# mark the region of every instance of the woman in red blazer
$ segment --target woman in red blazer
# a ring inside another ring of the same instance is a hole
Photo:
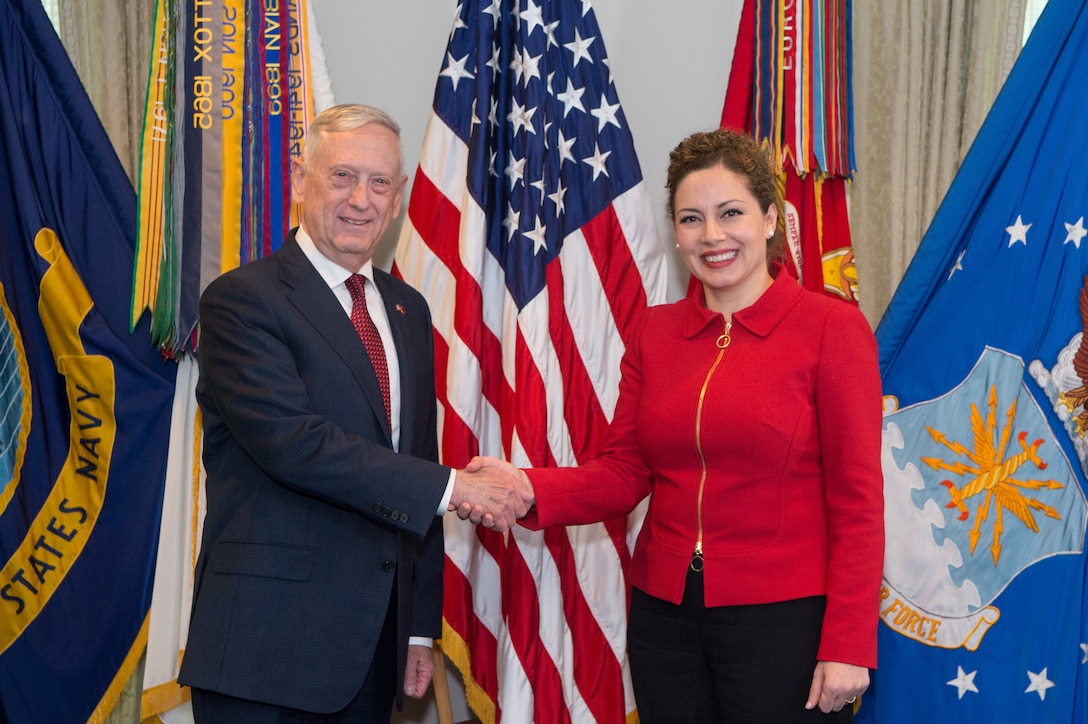
[[[869,686],[869,668],[876,666],[876,634],[883,553],[883,505],[880,461],[881,395],[875,340],[865,319],[854,306],[803,289],[780,265],[780,206],[773,167],[753,139],[727,130],[690,135],[671,153],[667,186],[678,251],[699,285],[683,301],[647,309],[624,358],[619,398],[605,449],[596,460],[576,468],[526,470],[536,501],[522,524],[534,528],[586,523],[626,515],[647,495],[652,496],[631,564],[632,595],[627,639],[634,691],[642,722],[752,722],[851,721],[854,700]]]

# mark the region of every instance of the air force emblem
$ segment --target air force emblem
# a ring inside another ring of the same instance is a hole
[[[887,546],[880,616],[895,631],[932,647],[976,649],[988,629],[1001,617],[994,601],[1023,570],[1050,556],[1082,552],[1087,506],[1076,475],[1037,402],[1024,383],[1024,366],[1021,358],[987,347],[966,379],[945,395],[898,410],[892,397],[886,400],[882,441],[882,463],[885,485]]]

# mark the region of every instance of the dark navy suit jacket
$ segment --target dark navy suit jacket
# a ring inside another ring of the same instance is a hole
[[[329,712],[343,708],[359,690],[370,665],[377,639],[392,596],[398,613],[397,660],[378,664],[396,667],[398,704],[401,700],[408,635],[441,636],[443,543],[441,517],[435,516],[451,471],[437,464],[433,339],[429,311],[423,297],[403,282],[376,268],[376,283],[384,301],[400,363],[401,412],[399,453],[394,452],[377,380],[364,347],[338,300],[299,248],[292,232],[278,251],[213,280],[201,297],[197,398],[203,415],[207,511],[196,569],[191,626],[178,682],[234,696],[308,711]]]

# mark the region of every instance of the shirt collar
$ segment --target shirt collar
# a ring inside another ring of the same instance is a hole
[[[345,269],[328,258],[318,250],[313,240],[300,225],[296,231],[296,240],[300,248],[319,274],[330,288],[343,284],[350,275]],[[356,273],[362,274],[374,285],[373,260],[369,259]]]

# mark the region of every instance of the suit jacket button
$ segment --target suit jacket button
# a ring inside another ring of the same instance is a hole
[[[387,572],[391,572],[395,570],[396,566],[395,561],[391,560],[386,560],[382,566],[383,571]]]

